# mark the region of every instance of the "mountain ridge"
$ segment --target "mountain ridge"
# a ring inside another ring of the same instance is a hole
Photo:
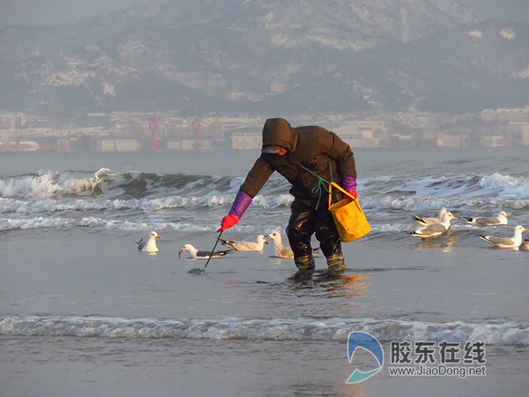
[[[529,24],[524,22],[485,21],[461,0],[442,0],[435,3],[425,0],[377,0],[373,2],[336,0],[324,4],[315,0],[299,0],[281,8],[279,0],[253,1],[231,0],[220,3],[210,0],[182,1],[133,7],[86,19],[81,23],[49,28],[8,27],[0,30],[0,83],[10,94],[0,99],[0,108],[37,111],[57,111],[76,112],[158,108],[178,110],[185,114],[216,112],[234,113],[285,112],[351,112],[363,110],[398,111],[412,107],[430,111],[464,112],[499,106],[525,106],[529,100],[529,51],[524,43],[529,42]]]

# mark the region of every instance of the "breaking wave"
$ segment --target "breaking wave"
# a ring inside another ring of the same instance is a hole
[[[243,180],[243,177],[224,177],[205,175],[173,174],[162,174],[139,172],[114,172],[106,168],[102,168],[94,172],[86,171],[39,171],[38,173],[0,178],[0,197],[21,198],[48,198],[60,196],[93,194],[97,195],[133,197],[139,198],[155,194],[164,195],[165,193],[187,195],[191,193],[220,192],[224,194],[236,193]],[[471,197],[492,196],[498,199],[509,200],[529,199],[529,177],[505,175],[498,173],[483,176],[471,175],[437,176],[414,179],[386,176],[359,180],[359,190],[370,195],[378,193],[394,195],[415,195],[425,197],[435,197],[441,200],[457,196]],[[288,193],[290,186],[279,175],[274,175],[264,188],[264,194]]]
[[[208,210],[229,208],[243,181],[243,177],[224,177],[207,175],[163,174],[136,172],[115,172],[104,167],[96,171],[42,171],[38,173],[0,178],[0,230],[79,226],[113,228],[128,230],[168,229],[185,230],[187,226],[174,221],[176,213],[185,214],[192,230],[193,225],[203,230],[211,230],[214,226],[209,224],[197,226],[196,217],[201,218],[199,223],[209,217],[204,215]],[[406,231],[410,214],[423,214],[436,213],[443,206],[466,216],[477,214],[529,209],[529,177],[506,175],[495,173],[490,175],[430,176],[415,178],[396,176],[384,176],[359,180],[360,201],[369,218],[374,220],[373,231]],[[254,199],[250,210],[286,210],[294,200],[288,192],[291,186],[280,176],[275,174]],[[151,215],[156,214],[156,222],[142,223],[147,213],[152,220]],[[124,214],[138,225],[126,225],[122,219]]]
[[[193,233],[198,232],[209,232],[218,230],[217,220],[196,218],[186,221],[185,220],[175,221],[161,219],[157,220],[143,221],[139,219],[128,220],[126,219],[110,219],[93,216],[88,216],[80,218],[64,217],[54,217],[38,216],[26,219],[18,218],[0,219],[0,232],[7,232],[19,230],[47,229],[66,230],[74,228],[87,228],[91,230],[104,231],[133,232],[148,232],[154,230],[159,232],[164,231],[172,231]],[[277,223],[272,222],[264,228],[259,224],[247,224],[238,226],[239,230],[246,233],[257,233],[270,232],[281,229],[281,222]]]
[[[163,232],[164,230],[194,232],[211,231],[215,229],[215,225],[204,225],[188,222],[169,222],[159,221],[145,222],[114,219],[105,219],[98,217],[69,218],[63,217],[37,217],[29,219],[0,219],[0,232],[6,232],[16,230],[47,229],[51,228],[56,229],[70,229],[74,227],[98,228],[104,230],[129,232],[158,230]]]
[[[43,198],[64,195],[73,195],[92,194],[100,192],[103,179],[110,173],[110,169],[102,168],[92,174],[85,173],[65,172],[41,171],[35,174],[22,175],[13,177],[0,178],[0,197],[4,197]]]
[[[191,209],[210,208],[231,206],[236,193],[226,195],[210,194],[198,196],[191,195],[185,196],[175,195],[156,198],[130,199],[101,199],[85,200],[68,198],[61,200],[52,199],[34,200],[29,201],[9,198],[0,198],[0,213],[34,214],[67,211],[81,211],[126,210],[155,211],[169,209]],[[293,199],[291,195],[286,194],[278,195],[257,195],[252,205],[264,208],[275,208],[289,206]]]
[[[204,175],[174,174],[161,174],[138,172],[114,172],[106,168],[102,168],[95,172],[83,171],[39,171],[38,173],[0,178],[0,197],[26,199],[35,198],[39,199],[81,195],[83,198],[102,195],[106,198],[134,198],[138,199],[149,196],[202,196],[208,193],[227,195],[235,194],[243,180],[243,177],[224,177]],[[393,197],[405,197],[413,196],[434,198],[443,201],[459,198],[475,199],[481,197],[492,197],[498,200],[529,200],[529,178],[524,176],[514,176],[495,173],[490,175],[431,176],[414,179],[388,176],[372,178],[359,179],[359,190],[366,196],[381,195]],[[289,185],[280,175],[274,175],[262,191],[263,195],[288,194]]]
[[[449,341],[454,342],[479,341],[496,345],[529,345],[529,325],[515,322],[491,323],[473,323],[458,321],[442,323],[396,320],[354,319],[334,318],[319,320],[303,318],[299,319],[248,319],[230,318],[215,320],[190,319],[182,320],[132,319],[91,316],[87,317],[65,316],[0,316],[0,335],[23,336],[59,336],[129,338],[226,339],[296,341],[336,341],[345,342],[348,334],[352,330],[369,332],[382,341],[407,340]]]

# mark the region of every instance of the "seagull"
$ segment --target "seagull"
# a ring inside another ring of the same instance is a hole
[[[136,242],[138,250],[146,252],[152,254],[158,253],[159,251],[158,246],[157,248],[156,240],[160,239],[160,237],[158,233],[154,231],[151,231],[149,238],[150,239],[146,242],[142,237],[139,241]]]
[[[409,233],[412,236],[421,238],[425,239],[438,237],[446,233],[450,228],[450,220],[458,219],[450,212],[446,211],[441,216],[441,221],[438,223],[434,223],[420,227],[414,231]]]
[[[211,251],[199,250],[190,244],[185,244],[183,248],[178,251],[178,257],[181,258],[181,255],[186,251],[188,251],[193,259],[206,259],[206,260],[210,258]],[[225,250],[215,251],[211,257],[212,258],[220,258],[234,251],[231,249]]]
[[[272,239],[274,243],[275,247],[275,256],[279,258],[289,259],[293,259],[294,255],[292,249],[288,247],[284,247],[282,243],[282,238],[280,233],[278,232],[274,232],[265,236],[268,237]]]
[[[273,233],[265,235],[265,238],[270,238],[274,241],[275,249],[275,257],[279,258],[288,259],[294,259],[294,254],[291,248],[283,246],[281,234],[278,232],[273,232]],[[312,251],[313,255],[317,255],[319,248],[313,248]]]
[[[496,217],[484,217],[468,218],[464,218],[467,222],[473,225],[480,226],[488,226],[505,225],[508,223],[508,219],[509,215],[505,211],[501,211]]]
[[[255,242],[240,241],[226,240],[220,239],[221,243],[228,247],[237,251],[258,251],[262,252],[265,244],[267,244],[266,237],[262,234],[257,236],[257,241]]]
[[[103,180],[111,171],[110,169],[106,168],[102,168],[93,174],[95,175],[89,179],[90,183],[90,189],[94,195],[103,193],[101,185],[102,185]]]
[[[508,248],[518,250],[522,242],[522,233],[529,232],[529,229],[528,229],[521,225],[519,225],[514,228],[514,236],[510,238],[506,237],[498,237],[487,235],[480,235],[480,238],[490,243],[495,247],[500,248]]]
[[[450,213],[452,216],[454,220],[458,218],[456,217],[444,207],[442,207],[439,213],[439,217],[425,217],[413,216],[414,220],[421,225],[426,226],[426,225],[439,223],[441,222],[441,218],[444,213]]]

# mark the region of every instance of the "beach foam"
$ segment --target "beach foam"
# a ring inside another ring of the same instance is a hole
[[[298,319],[250,319],[228,318],[211,320],[197,319],[173,320],[147,319],[131,319],[107,317],[45,316],[0,316],[0,335],[23,336],[64,336],[87,337],[128,338],[165,338],[269,340],[287,341],[291,340],[324,341],[336,341],[345,342],[349,332],[354,330],[368,332],[374,335],[381,341],[416,340],[461,342],[476,341],[497,345],[529,345],[529,325],[514,322],[492,323],[471,323],[459,321],[439,323],[417,321],[333,318],[319,320],[302,318]]]

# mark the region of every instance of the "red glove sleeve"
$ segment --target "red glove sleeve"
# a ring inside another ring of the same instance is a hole
[[[234,226],[238,223],[240,218],[239,217],[235,215],[230,214],[228,215],[227,215],[222,219],[221,226],[217,231],[217,232],[221,232],[226,230]]]

